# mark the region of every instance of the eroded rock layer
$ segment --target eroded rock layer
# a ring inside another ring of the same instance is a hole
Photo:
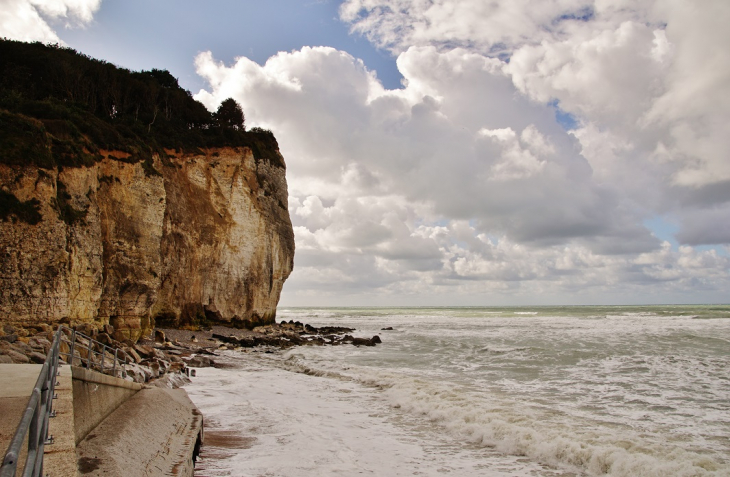
[[[126,163],[122,153],[105,152],[106,158],[90,167],[55,169],[0,165],[0,189],[40,212],[41,221],[23,220],[10,213],[0,224],[0,320],[25,324],[58,322],[64,320],[114,325],[119,338],[137,339],[149,331],[155,322],[168,325],[217,321],[247,327],[273,322],[282,286],[292,269],[294,249],[293,233],[287,209],[287,191],[284,168],[265,160],[255,160],[249,148],[211,149],[196,155],[177,155],[172,151],[162,160],[157,156],[153,162]]]

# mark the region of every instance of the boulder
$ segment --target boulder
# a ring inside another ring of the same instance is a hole
[[[156,378],[160,376],[160,368],[161,368],[159,364],[156,360],[148,360],[141,363],[145,366],[151,371],[151,376],[152,378]]]
[[[198,368],[209,367],[213,366],[216,363],[212,359],[205,356],[195,356],[187,361],[187,366],[192,367]]]
[[[127,347],[122,349],[124,350],[124,351],[129,358],[135,363],[139,364],[142,360],[142,358],[133,347]]]
[[[46,323],[38,323],[34,325],[34,328],[40,333],[44,333],[53,332],[53,326],[50,325]]]
[[[29,344],[34,350],[42,350],[44,354],[48,353],[52,345],[52,343],[43,337],[34,337],[30,339]]]
[[[133,348],[138,354],[138,355],[144,359],[151,358],[149,357],[154,357],[154,348],[148,346],[136,344],[132,346],[134,347]]]
[[[376,343],[371,340],[373,339],[359,338],[353,338],[352,343],[353,345],[358,346],[375,346]]]
[[[21,341],[16,341],[16,342],[12,344],[12,348],[16,351],[23,354],[28,355],[34,351],[32,347],[28,344],[25,343]]]
[[[252,337],[242,337],[238,342],[241,347],[251,348],[252,347],[256,346],[256,342],[254,338]]]
[[[240,339],[233,335],[227,336],[222,335],[214,333],[212,335],[212,339],[216,339],[224,343],[238,344]]]
[[[3,336],[0,336],[0,340],[12,343],[16,342],[19,336],[15,333],[7,333]]]
[[[139,383],[144,383],[150,378],[152,374],[149,368],[143,367],[139,365],[134,364],[126,366],[126,372],[128,377],[132,378],[133,381]]]
[[[26,364],[30,363],[30,360],[26,355],[13,350],[7,350],[6,349],[5,354],[11,358],[13,363],[22,364]]]
[[[90,323],[81,323],[74,326],[74,330],[75,330],[88,336],[93,337],[98,333],[98,328],[94,325]]]
[[[0,354],[0,364],[12,364],[13,362],[12,358],[10,356],[2,354]]]
[[[186,365],[182,360],[174,362],[171,362],[169,372],[171,373],[175,373],[182,372],[186,369]]]
[[[31,362],[37,364],[42,364],[44,363],[46,359],[46,355],[36,352],[31,352],[28,356]]]

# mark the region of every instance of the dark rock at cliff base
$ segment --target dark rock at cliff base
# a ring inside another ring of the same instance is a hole
[[[319,334],[324,335],[349,333],[355,331],[354,329],[345,327],[329,326],[318,327],[320,328],[305,325],[304,329],[307,334]]]
[[[309,339],[304,343],[307,345],[313,345],[322,346],[326,344],[325,340],[321,338],[317,337]]]
[[[190,367],[201,368],[214,366],[215,361],[205,356],[195,356],[187,361],[187,365]]]
[[[40,353],[36,352],[31,352],[29,356],[28,357],[32,363],[37,364],[42,364],[46,361],[46,356]]]
[[[142,359],[146,359],[154,356],[154,352],[152,347],[143,345],[136,344],[132,348]]]
[[[100,333],[99,333],[93,338],[96,340],[100,342],[105,345],[113,347],[119,347],[122,345],[118,341],[114,340],[110,335],[104,332]]]
[[[371,339],[361,338],[353,338],[352,343],[353,345],[358,346],[375,346],[376,342],[375,344]]]
[[[376,335],[369,339],[365,338],[357,338],[350,335],[345,335],[341,341],[343,343],[348,343],[352,344],[356,346],[374,346],[379,343],[382,343],[380,337]]]
[[[226,343],[235,344],[239,344],[239,338],[234,335],[225,336],[220,334],[213,333],[212,338],[220,341]]]
[[[15,350],[26,355],[28,355],[34,351],[31,346],[21,341],[17,341],[11,345]]]
[[[384,327],[386,328],[381,328],[381,331],[391,331],[395,329],[392,327]]]
[[[18,338],[18,335],[14,333],[10,334],[7,334],[3,336],[0,336],[0,340],[12,343],[16,342]]]
[[[13,363],[17,363],[24,364],[30,363],[30,360],[26,355],[13,350],[5,350],[4,353],[11,358]]]
[[[133,347],[128,347],[124,349],[124,350],[128,356],[127,358],[132,361],[136,363],[140,363],[142,360],[142,358]]]
[[[74,326],[75,331],[82,333],[88,336],[94,337],[98,332],[98,328],[94,325],[90,323],[82,323]]]

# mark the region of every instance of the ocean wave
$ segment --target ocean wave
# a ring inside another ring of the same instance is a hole
[[[673,477],[730,476],[730,466],[719,456],[686,450],[668,439],[641,435],[626,426],[607,425],[585,419],[580,421],[574,416],[566,416],[558,412],[527,405],[503,396],[462,388],[448,382],[438,382],[393,371],[307,358],[304,354],[293,351],[284,355],[278,365],[295,372],[356,382],[382,391],[381,395],[392,407],[409,413],[441,426],[453,435],[470,443],[492,448],[506,454],[528,457],[536,462],[587,475]]]

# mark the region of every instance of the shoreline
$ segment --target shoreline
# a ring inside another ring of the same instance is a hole
[[[421,423],[419,418],[392,406],[380,397],[381,389],[354,381],[293,371],[278,365],[278,354],[255,354],[236,351],[225,352],[220,361],[225,367],[199,369],[197,375],[185,388],[190,398],[206,417],[206,436],[195,475],[204,476],[294,475],[301,476],[368,474],[374,475],[438,477],[444,474],[501,477],[528,475],[571,477],[576,475],[548,468],[540,464],[462,441],[439,428]],[[222,439],[213,443],[208,441],[211,431]],[[515,474],[515,469],[522,469],[525,473]],[[282,351],[281,358],[292,351]]]

